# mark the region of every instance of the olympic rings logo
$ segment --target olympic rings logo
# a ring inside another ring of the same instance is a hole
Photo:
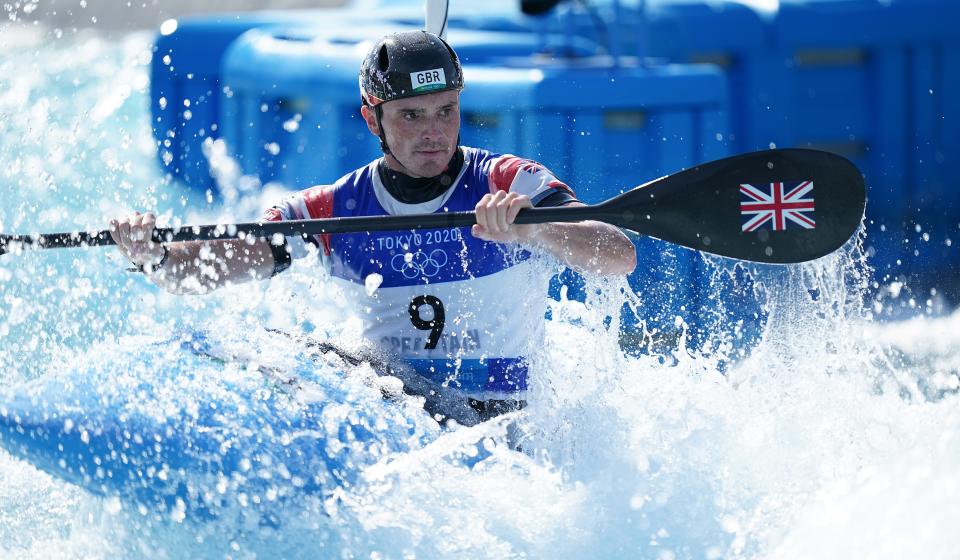
[[[391,261],[391,266],[395,272],[400,272],[406,279],[412,279],[423,276],[429,278],[435,277],[448,262],[448,255],[443,249],[435,249],[428,254],[420,250],[415,253],[400,253],[395,255]]]

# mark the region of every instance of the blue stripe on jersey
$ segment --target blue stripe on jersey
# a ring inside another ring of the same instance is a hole
[[[429,230],[355,233],[331,236],[331,273],[335,276],[362,284],[368,275],[376,273],[382,275],[382,288],[419,285],[462,280],[490,275],[529,259],[531,254],[518,245],[489,242],[475,238],[466,227]],[[388,215],[377,199],[373,184],[376,166],[372,164],[347,175],[334,185],[334,217]],[[454,191],[439,212],[471,211],[482,196],[490,192],[488,176],[486,170],[489,161],[498,155],[467,147],[465,170]]]
[[[529,366],[523,358],[490,358],[486,359],[461,359],[455,364],[453,360],[435,359],[409,359],[405,360],[417,373],[437,383],[468,392],[498,392],[507,393],[527,390],[527,375]]]

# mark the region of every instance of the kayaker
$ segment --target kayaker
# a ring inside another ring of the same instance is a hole
[[[379,137],[384,156],[332,183],[302,190],[267,211],[264,219],[275,220],[424,213],[475,210],[477,225],[467,228],[323,235],[249,242],[228,241],[158,244],[150,242],[156,216],[137,213],[111,222],[111,232],[121,251],[156,284],[174,293],[204,293],[225,285],[271,277],[287,269],[295,257],[316,256],[355,302],[367,339],[401,358],[421,375],[462,392],[483,419],[524,406],[530,350],[543,343],[545,299],[550,273],[548,267],[536,266],[533,257],[546,253],[570,267],[593,274],[626,275],[636,267],[635,247],[617,227],[596,221],[524,225],[513,223],[521,208],[579,204],[573,190],[536,161],[459,145],[460,93],[465,84],[457,54],[442,38],[420,30],[389,35],[376,42],[363,61],[359,74],[362,116],[370,132]]]

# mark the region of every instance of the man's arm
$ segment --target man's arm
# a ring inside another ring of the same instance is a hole
[[[268,241],[262,239],[240,240],[197,241],[161,244],[151,241],[156,219],[152,213],[136,214],[112,221],[110,225],[111,235],[122,253],[157,285],[174,294],[203,294],[231,284],[268,278],[273,274],[275,263],[273,249]]]
[[[472,230],[473,235],[488,241],[521,243],[534,246],[541,246],[569,266],[584,272],[608,275],[623,275],[631,273],[636,268],[636,254],[634,246],[618,228],[602,222],[588,221],[573,223],[515,224],[514,220],[521,209],[533,207],[529,197],[511,192],[499,191],[485,195],[476,206],[477,223]],[[583,205],[575,201],[572,205]]]

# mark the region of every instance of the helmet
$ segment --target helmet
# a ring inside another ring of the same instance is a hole
[[[443,91],[463,89],[463,72],[456,53],[442,38],[425,31],[412,31],[388,35],[379,40],[369,52],[362,63],[359,75],[360,94],[365,105],[376,107],[387,101]]]

